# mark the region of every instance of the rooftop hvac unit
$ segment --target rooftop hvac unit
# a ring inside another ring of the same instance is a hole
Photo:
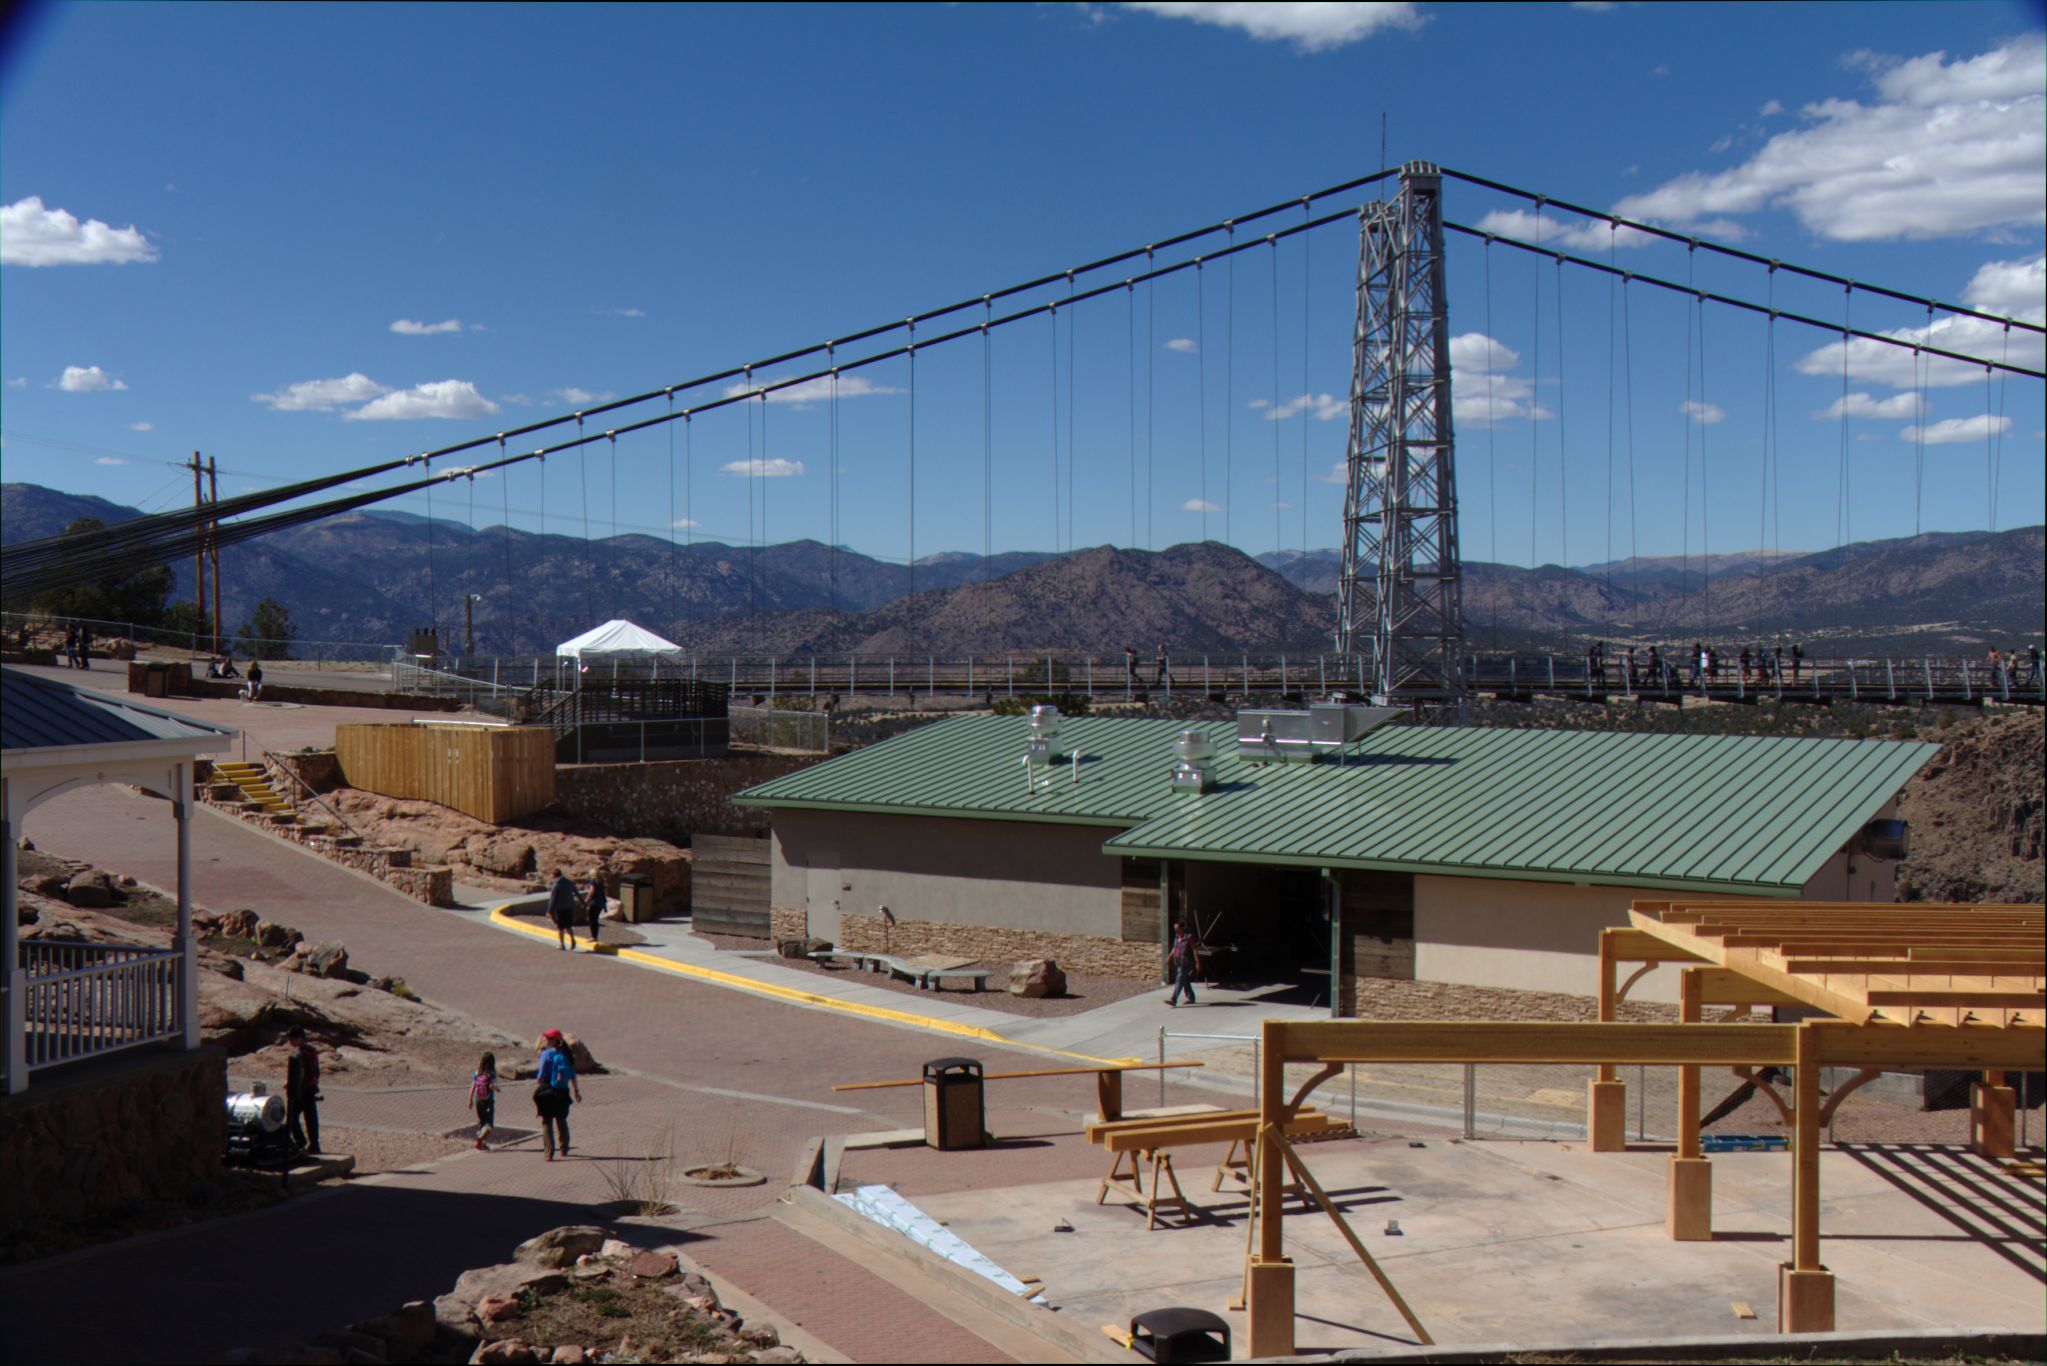
[[[1171,785],[1174,791],[1200,793],[1208,790],[1212,784],[1206,765],[1215,753],[1215,745],[1205,730],[1190,728],[1181,733],[1175,742],[1174,749],[1180,761],[1171,774]]]
[[[1362,706],[1342,703],[1315,703],[1305,710],[1239,710],[1237,743],[1240,756],[1248,760],[1264,762],[1311,761],[1319,755],[1335,753],[1403,714],[1403,708]]]
[[[1064,719],[1056,706],[1041,704],[1032,707],[1029,714],[1030,737],[1027,743],[1026,758],[1029,763],[1050,763],[1054,754],[1053,743]]]

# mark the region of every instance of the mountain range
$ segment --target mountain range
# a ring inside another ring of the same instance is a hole
[[[638,533],[599,540],[494,527],[478,530],[398,512],[359,511],[288,530],[223,551],[223,617],[239,625],[264,595],[284,603],[302,640],[394,643],[438,620],[445,644],[460,645],[463,595],[473,593],[477,653],[533,654],[610,617],[625,617],[699,650],[722,653],[997,653],[1009,650],[1173,651],[1322,651],[1332,636],[1338,551],[1248,555],[1211,541],[1153,552],[1097,547],[1061,554],[1016,551],[990,558],[943,552],[908,567],[808,539],[751,548],[708,541],[683,546]],[[1567,640],[1803,639],[1813,653],[1966,653],[2039,641],[2047,608],[2047,540],[2039,525],[2002,532],[1932,533],[1811,553],[1735,553],[1684,562],[1648,558],[1580,569],[1465,562],[1465,624],[1474,648],[1562,647]],[[9,544],[55,534],[83,515],[113,523],[141,515],[133,508],[22,482],[0,487],[0,536]],[[193,592],[193,562],[173,561],[179,595]]]

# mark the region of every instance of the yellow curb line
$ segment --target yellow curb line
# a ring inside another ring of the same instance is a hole
[[[989,1029],[794,989],[676,961],[599,941],[590,946],[590,951],[679,975],[784,1001],[834,1010],[870,1019],[909,1026],[1008,1047],[1076,1060],[1089,1065],[1118,1066],[1141,1063],[1140,1057],[1107,1059],[1066,1050],[1011,1040]],[[510,901],[490,909],[490,920],[495,925],[533,938],[546,939],[546,929],[521,923],[509,913]]]

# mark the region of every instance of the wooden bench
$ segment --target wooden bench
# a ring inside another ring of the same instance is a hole
[[[1089,1124],[1085,1131],[1089,1141],[1104,1147],[1112,1153],[1112,1167],[1101,1183],[1096,1204],[1103,1204],[1112,1189],[1147,1211],[1147,1229],[1155,1228],[1160,1206],[1173,1205],[1184,1218],[1195,1209],[1185,1197],[1172,1166],[1173,1149],[1222,1142],[1232,1145],[1225,1155],[1225,1165],[1240,1144],[1248,1153],[1255,1147],[1259,1112],[1246,1110]],[[1337,1120],[1305,1106],[1284,1126],[1287,1137],[1318,1133],[1339,1127]],[[1142,1165],[1148,1159],[1152,1165],[1149,1190],[1145,1188]],[[1219,1190],[1227,1166],[1219,1166],[1213,1188]],[[1285,1193],[1306,1196],[1297,1185]],[[1161,1181],[1170,1187],[1170,1194],[1161,1194]]]

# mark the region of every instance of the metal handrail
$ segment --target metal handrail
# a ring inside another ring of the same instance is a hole
[[[367,844],[370,838],[336,809],[330,805],[298,774],[274,753],[266,749],[259,751],[267,766],[282,772],[290,781],[303,791],[312,802],[360,840]]]

